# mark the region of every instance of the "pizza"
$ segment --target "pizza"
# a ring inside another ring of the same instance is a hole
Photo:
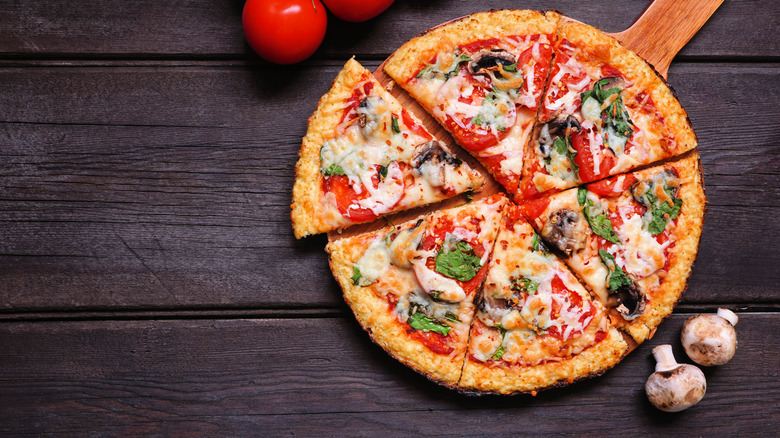
[[[649,65],[614,39],[587,25],[569,20],[561,20],[554,46],[554,55],[543,104],[525,157],[523,174],[518,197],[525,199],[550,191],[563,189],[598,180],[689,151],[697,145],[696,138],[684,111],[670,89]]]
[[[484,278],[506,197],[499,194],[486,199],[448,210],[438,211],[428,216],[397,226],[391,226],[372,232],[331,242],[326,247],[334,275],[344,292],[345,299],[361,324],[377,343],[399,360],[431,379],[454,388],[459,379],[468,341],[469,330],[474,312],[474,297]]]
[[[528,201],[519,207],[547,243],[566,257],[566,261],[599,301],[610,309],[619,327],[631,335],[637,343],[648,338],[663,318],[669,315],[684,289],[686,280],[691,270],[702,228],[705,199],[699,168],[698,153],[677,161],[615,177]]]
[[[463,19],[437,27],[403,45],[388,59],[384,71],[407,91],[440,123],[452,134],[458,144],[478,159],[500,184],[511,193],[516,193],[521,177],[525,145],[529,139],[548,73],[559,13],[520,10],[478,13]]]
[[[665,82],[638,56],[598,30],[553,12],[515,11],[482,12],[438,26],[404,44],[383,65],[391,93],[353,59],[349,61],[315,111],[301,149],[293,192],[292,219],[296,237],[330,230],[327,250],[332,271],[360,325],[392,356],[435,382],[467,393],[531,393],[606,372],[639,344],[649,339],[683,294],[697,253],[706,204],[696,140],[686,114]],[[430,131],[391,95],[407,94],[421,105]],[[445,144],[455,142],[482,165],[466,166]],[[398,214],[401,210],[480,190],[454,207],[453,200]]]
[[[478,301],[475,320],[472,324],[468,354],[459,385],[460,389],[503,393],[528,392],[600,373],[618,363],[629,348],[620,334],[613,326],[605,308],[598,300],[594,300],[562,262],[546,246],[540,237],[522,216],[520,208],[512,204],[506,208],[488,269],[486,280]]]
[[[482,176],[452,154],[447,146],[429,133],[418,119],[408,111],[357,61],[350,59],[335,80],[330,91],[323,96],[310,120],[297,163],[291,215],[294,232],[297,238],[374,220],[382,215],[438,201],[468,191],[478,190],[485,180]]]

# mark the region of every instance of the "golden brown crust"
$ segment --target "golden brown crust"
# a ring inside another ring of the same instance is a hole
[[[674,306],[683,294],[697,254],[703,223],[706,200],[701,178],[698,153],[693,153],[689,157],[663,166],[667,168],[673,167],[678,170],[683,183],[677,196],[684,199],[675,230],[675,245],[669,251],[669,267],[667,275],[659,288],[652,290],[643,314],[635,320],[619,326],[632,336],[636,342],[640,343],[649,338],[661,321],[672,313]],[[635,173],[640,177],[648,173],[657,171],[657,167]]]
[[[514,35],[525,35],[531,33],[541,33],[550,34],[554,32],[560,15],[556,12],[544,12],[529,10],[500,10],[473,14],[433,28],[421,35],[410,40],[393,53],[385,65],[384,71],[402,86],[439,53],[451,53],[459,46],[477,41]]]
[[[627,352],[628,346],[615,328],[610,328],[607,337],[597,344],[584,350],[576,355],[559,361],[549,362],[533,366],[510,365],[498,362],[491,364],[476,361],[468,356],[458,388],[467,391],[472,390],[503,394],[509,394],[521,392],[530,392],[555,386],[571,383],[577,380],[601,374],[618,363]]]
[[[613,66],[623,74],[629,82],[635,84],[631,88],[637,90],[631,95],[626,97],[625,101],[644,90],[650,93],[652,100],[661,116],[674,142],[665,149],[662,144],[654,161],[681,154],[690,150],[697,146],[697,141],[685,111],[666,83],[648,63],[632,51],[621,45],[618,41],[595,28],[585,24],[567,19],[562,19],[559,28],[559,37],[567,39],[577,47],[584,48],[594,59]]]

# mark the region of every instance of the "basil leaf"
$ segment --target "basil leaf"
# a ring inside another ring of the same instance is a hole
[[[342,167],[336,164],[331,164],[326,170],[325,168],[324,174],[325,176],[344,175],[345,175],[345,173]]]
[[[534,233],[531,247],[533,251],[538,251],[539,249],[539,236],[538,236],[535,231]]]
[[[608,241],[614,243],[620,243],[617,235],[607,215],[596,208],[592,201],[587,198],[588,188],[578,187],[577,199],[580,206],[584,206],[583,213],[594,234],[602,237]]]
[[[398,133],[402,132],[401,131],[399,125],[398,119],[394,116],[392,116],[392,128],[393,132]]]
[[[387,176],[388,172],[388,166],[381,166],[378,172],[379,176],[380,176],[380,180],[384,180]]]
[[[427,317],[424,313],[416,312],[410,316],[407,322],[414,330],[421,330],[424,332],[436,332],[447,336],[452,327],[450,327],[435,320]]]
[[[353,283],[353,285],[359,285],[362,275],[359,269],[358,268],[353,266],[353,274],[351,278]]]
[[[653,235],[661,234],[664,230],[667,223],[667,219],[672,220],[676,219],[679,215],[682,204],[682,198],[674,198],[674,205],[670,206],[668,202],[664,202],[658,207],[652,210],[651,215],[651,220],[648,226],[648,231]]]
[[[475,255],[472,246],[466,242],[459,241],[449,248],[443,244],[435,258],[435,271],[448,277],[462,281],[468,281],[474,278],[481,267],[481,259]]]
[[[435,299],[438,299],[441,294],[441,291],[434,290],[430,292],[429,291],[429,295]]]
[[[591,227],[592,231],[596,234],[613,243],[619,243],[618,237],[607,215],[602,213],[592,217],[588,214],[586,214],[586,218]]]
[[[630,285],[632,281],[625,271],[617,265],[613,256],[603,249],[599,249],[599,255],[603,263],[609,271],[606,281],[607,281],[608,290],[611,292],[617,291],[620,287]]]

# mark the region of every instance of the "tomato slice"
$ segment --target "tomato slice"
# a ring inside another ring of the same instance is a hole
[[[472,123],[472,117],[461,117],[457,113],[455,115],[460,123],[456,122],[452,115],[447,114],[444,121],[444,125],[453,136],[459,144],[469,151],[474,152],[483,150],[495,145],[508,135],[516,120],[516,109],[514,103],[507,108],[508,110],[504,119],[508,122],[504,130],[486,129]],[[466,98],[461,97],[460,101],[467,103],[472,103],[474,95],[483,98],[486,93],[485,89],[475,87],[472,97]]]
[[[350,183],[349,178],[344,175],[336,175],[325,178],[323,182],[323,188],[326,193],[330,192],[335,195],[336,203],[339,212],[345,217],[355,222],[362,222],[374,220],[380,216],[370,209],[357,206],[358,201],[365,199],[370,197],[370,193],[362,183],[359,195],[355,190]],[[409,184],[409,179],[405,177],[408,173],[407,166],[403,163],[398,163],[401,170],[401,176],[396,175],[392,176],[390,174],[382,183],[388,185],[402,185],[405,189]],[[371,179],[374,189],[379,188],[380,182],[379,171],[381,166],[377,165]],[[384,205],[386,211],[390,211],[394,207],[403,199],[404,190],[402,190],[399,197],[396,198],[392,204]]]
[[[403,123],[408,130],[417,135],[427,140],[433,139],[433,136],[421,125],[415,122],[407,110],[403,109],[401,115]]]
[[[550,198],[547,197],[531,200],[524,203],[519,206],[520,210],[525,217],[530,221],[532,221],[540,217],[547,208],[550,202]]]
[[[614,167],[616,160],[615,156],[606,148],[599,148],[602,156],[599,166],[598,172],[594,172],[594,161],[592,152],[588,144],[589,142],[586,130],[584,130],[572,134],[572,146],[577,152],[574,160],[579,168],[578,175],[581,182],[589,182],[594,181],[609,175],[609,170]]]
[[[631,187],[638,180],[633,174],[629,174],[624,176],[623,177],[622,185],[616,186],[617,182],[621,177],[619,176],[610,178],[594,183],[588,185],[588,190],[602,197],[615,197],[620,195]]]
[[[538,106],[546,78],[545,74],[547,71],[552,54],[552,47],[548,44],[540,44],[539,49],[539,56],[533,67],[533,83],[536,97],[534,106],[529,108],[535,111]],[[517,63],[521,69],[533,61],[533,45],[520,54]],[[527,93],[529,88],[528,82],[524,81],[521,90],[521,94]]]
[[[480,156],[479,159],[482,165],[486,167],[489,172],[494,176],[495,180],[505,187],[510,193],[517,193],[520,181],[520,174],[505,172],[501,170],[501,164],[505,158],[505,154],[496,154],[498,155],[486,156]]]

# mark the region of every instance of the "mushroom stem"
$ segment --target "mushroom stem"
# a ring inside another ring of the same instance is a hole
[[[737,325],[738,320],[738,316],[732,311],[728,309],[722,308],[718,308],[717,313],[717,315],[725,319],[733,326]]]
[[[652,353],[657,362],[656,364],[655,371],[658,372],[670,371],[678,367],[679,365],[676,361],[673,354],[672,347],[670,344],[664,344],[653,348]]]

